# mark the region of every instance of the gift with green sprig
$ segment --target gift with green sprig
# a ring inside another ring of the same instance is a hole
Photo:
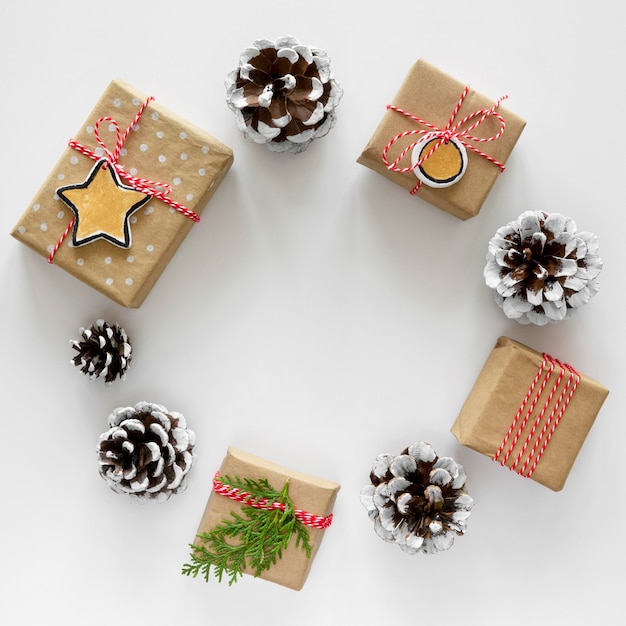
[[[222,465],[213,480],[213,487],[186,562],[181,572],[188,576],[202,578],[208,582],[212,579],[233,585],[245,574],[261,578],[297,590],[303,587],[325,532],[332,522],[332,511],[340,485],[334,482],[284,468],[274,463],[230,446]]]

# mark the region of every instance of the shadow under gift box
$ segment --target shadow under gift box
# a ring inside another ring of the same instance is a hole
[[[331,514],[340,487],[337,483],[298,472],[291,471],[271,462],[229,446],[219,472],[221,477],[230,476],[255,480],[266,479],[273,488],[279,490],[289,481],[289,496],[295,507],[315,515],[325,517]],[[320,546],[325,530],[314,528],[308,528],[312,550],[309,559],[301,548],[296,546],[296,540],[294,536],[278,561],[268,569],[261,572],[259,577],[295,590],[300,590],[306,581],[314,558]],[[247,506],[212,491],[209,498],[196,535],[207,533],[224,521],[232,519],[231,513],[241,514],[243,507]],[[202,540],[196,537],[192,543],[203,545]],[[253,572],[243,570],[249,574]]]
[[[420,58],[411,68],[391,104],[404,110],[441,129],[445,128],[464,90],[466,85]],[[463,220],[476,216],[479,212],[496,179],[502,174],[500,167],[467,148],[467,171],[457,182],[445,188],[432,188],[423,184],[415,196]],[[399,172],[388,169],[382,158],[383,151],[390,140],[403,132],[428,128],[398,112],[388,108],[357,161],[410,192],[419,181],[413,171]],[[526,124],[525,120],[500,105],[495,111],[504,118],[506,124],[504,133],[498,139],[488,142],[468,142],[502,164],[506,162]],[[481,109],[490,109],[496,102],[470,88],[455,120],[460,121],[467,115]],[[469,134],[479,137],[487,137],[496,134],[500,128],[500,121],[490,116]],[[398,140],[388,154],[390,164],[408,146],[423,135],[410,135]],[[398,166],[411,166],[410,150]],[[476,118],[459,130],[476,121]]]
[[[531,478],[556,492],[562,489],[583,443],[609,391],[602,385],[548,355],[544,355],[508,337],[500,337],[486,361],[451,430],[460,443],[490,457],[522,475]]]
[[[125,249],[101,238],[77,247],[71,245],[71,233],[62,243],[53,257],[53,263],[123,306],[135,308],[140,306],[195,222],[159,199],[152,198],[130,217],[131,246]],[[126,171],[138,177],[171,185],[169,197],[197,214],[201,213],[233,163],[233,151],[211,136],[152,100],[124,143],[119,162]],[[47,259],[75,214],[56,193],[59,187],[83,183],[96,162],[69,145],[10,234]],[[100,148],[94,133],[94,126],[101,116],[113,118],[123,134],[146,100],[146,96],[119,79],[115,79],[109,85],[79,131],[72,139],[94,151]],[[116,134],[109,121],[104,121],[99,128],[100,135],[110,152],[116,148]],[[43,262],[41,271],[52,271],[48,264]]]

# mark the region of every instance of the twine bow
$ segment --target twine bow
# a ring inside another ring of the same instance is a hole
[[[147,106],[155,97],[149,96],[141,106],[123,134],[117,121],[109,116],[101,116],[94,125],[94,134],[99,145],[106,155],[107,160],[102,168],[105,169],[109,166],[114,168],[119,177],[136,190],[140,192],[160,200],[195,222],[200,221],[200,215],[168,196],[172,191],[172,186],[166,183],[135,176],[126,171],[118,162],[122,149],[126,140],[139,121]],[[114,129],[116,136],[115,149],[111,151],[101,137],[99,131],[100,124],[107,121]],[[95,161],[102,159],[102,155],[78,142],[74,139],[70,139],[67,145]],[[75,215],[53,248],[48,258],[48,262],[52,263],[55,255],[65,239],[71,231],[76,221]]]
[[[382,152],[382,159],[387,169],[400,173],[411,172],[419,167],[443,145],[454,139],[458,141],[466,147],[495,165],[504,171],[505,166],[490,155],[482,151],[473,144],[495,141],[504,133],[506,125],[504,118],[497,111],[499,104],[509,96],[501,96],[490,109],[479,109],[467,115],[462,119],[455,123],[456,118],[469,91],[469,85],[466,85],[445,127],[441,128],[397,106],[391,104],[386,107],[401,114],[426,127],[425,129],[416,129],[400,133],[394,137],[387,143]],[[438,140],[430,150],[416,162],[410,166],[404,167],[399,166],[404,157],[417,145],[424,135],[428,135]],[[500,130],[490,137],[479,137],[469,134],[489,117],[495,117],[500,123]],[[390,149],[397,141],[405,137],[417,135],[419,139],[408,146],[390,163],[387,156]],[[410,192],[413,196],[420,188],[422,183],[421,179]],[[465,128],[461,128],[470,122],[474,122]]]
[[[281,502],[272,502],[265,498],[255,499],[253,495],[243,490],[222,482],[219,472],[216,472],[213,479],[213,488],[215,492],[231,499],[254,508],[266,510],[278,510],[285,511],[285,504]],[[326,529],[331,525],[333,517],[332,513],[327,517],[315,515],[300,509],[294,509],[294,513],[295,517],[307,526],[319,529]]]

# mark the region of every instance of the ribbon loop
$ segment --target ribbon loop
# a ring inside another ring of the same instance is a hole
[[[195,222],[200,221],[200,216],[189,208],[169,197],[173,189],[171,185],[167,183],[134,176],[126,171],[118,162],[124,144],[130,134],[136,127],[143,113],[150,102],[154,100],[154,96],[149,96],[143,103],[123,134],[116,119],[109,116],[102,116],[94,123],[94,134],[97,142],[108,158],[104,167],[110,166],[114,168],[119,177],[125,181],[136,190],[161,201]],[[108,122],[113,127],[116,137],[115,147],[112,152],[100,135],[99,129],[102,122]],[[74,139],[68,140],[68,146],[95,161],[97,161],[103,157],[95,151],[85,146]],[[52,263],[55,255],[65,239],[71,231],[77,219],[73,218],[64,232],[53,248],[48,258],[48,262]]]
[[[470,150],[492,163],[504,171],[505,165],[474,145],[494,141],[501,137],[505,130],[506,122],[497,110],[503,100],[508,99],[507,95],[500,97],[490,109],[478,109],[455,122],[463,103],[469,92],[469,85],[466,85],[445,127],[441,128],[403,109],[392,104],[387,105],[387,109],[397,112],[425,127],[421,129],[415,129],[402,132],[393,137],[384,147],[382,153],[382,160],[388,170],[400,173],[412,172],[419,167],[443,145],[454,139]],[[426,136],[435,139],[440,139],[426,154],[409,166],[400,166],[404,158]],[[480,137],[470,134],[486,120],[491,117],[500,122],[500,129],[491,136]],[[389,151],[395,143],[404,138],[416,135],[416,140],[403,149],[395,159],[390,162],[388,156]],[[412,196],[418,191],[422,184],[420,180],[411,192]]]
[[[122,145],[121,140],[121,133],[118,122],[112,118],[107,116],[103,116],[97,120],[94,126],[94,134],[97,141],[108,156],[111,163],[115,164],[117,162]],[[113,126],[116,134],[116,148],[113,153],[108,149],[105,143],[101,138],[99,132],[99,125],[104,121],[110,122],[110,126]]]

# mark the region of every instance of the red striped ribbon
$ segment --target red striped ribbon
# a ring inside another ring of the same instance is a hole
[[[437,149],[454,138],[480,156],[497,166],[504,172],[505,166],[490,155],[479,149],[470,142],[483,143],[494,141],[501,137],[505,130],[506,123],[503,117],[496,111],[502,101],[509,97],[502,95],[490,109],[479,109],[467,115],[462,119],[455,123],[456,118],[469,91],[469,85],[466,85],[446,125],[443,129],[405,110],[394,105],[387,105],[387,109],[395,111],[426,127],[426,129],[418,129],[406,131],[398,134],[387,143],[382,152],[382,159],[387,169],[401,173],[413,171],[434,154]],[[425,133],[440,139],[426,155],[410,166],[406,167],[399,166],[404,157],[415,147]],[[492,136],[486,137],[477,137],[469,134],[489,117],[495,117],[500,123],[500,130]],[[387,155],[391,147],[399,140],[405,137],[417,135],[418,139],[402,150],[393,162],[389,162]],[[410,192],[413,196],[421,187],[423,181],[418,181],[416,185]],[[471,122],[469,126],[464,129],[460,128]]]
[[[221,480],[219,472],[216,472],[213,481],[213,488],[215,492],[236,501],[254,508],[265,510],[278,510],[285,511],[285,504],[280,502],[273,502],[265,498],[255,499],[253,495],[248,492],[225,483]],[[326,529],[332,524],[333,514],[326,517],[315,515],[299,509],[294,509],[294,514],[296,518],[307,526],[319,529]]]
[[[128,185],[141,192],[160,200],[195,222],[200,221],[200,216],[189,208],[169,197],[173,187],[166,183],[138,177],[130,174],[117,162],[125,142],[129,135],[140,119],[147,106],[155,97],[149,96],[139,109],[123,134],[116,120],[108,116],[101,116],[94,125],[94,134],[98,143],[108,157],[103,169],[109,165],[114,168],[119,177],[126,181]],[[102,122],[109,122],[116,132],[116,142],[114,151],[110,151],[100,136],[99,127]],[[95,161],[101,160],[102,156],[74,139],[70,139],[67,145]],[[48,258],[48,262],[51,263],[59,248],[74,226],[76,219],[74,216],[62,235],[53,248]]]
[[[524,442],[509,468],[527,478],[533,474],[567,408],[580,381],[580,374],[571,366],[543,353],[542,363],[525,396],[500,446],[492,459],[506,465],[528,424],[549,381],[554,381],[541,407],[537,413]],[[559,393],[560,387],[567,373],[567,379]]]

